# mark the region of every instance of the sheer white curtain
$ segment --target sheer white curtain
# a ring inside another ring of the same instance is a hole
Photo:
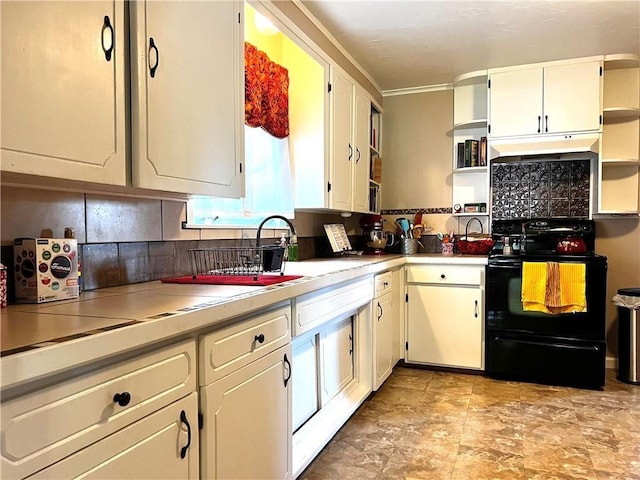
[[[294,218],[293,190],[289,152],[289,138],[279,139],[274,137],[261,128],[254,128],[245,125],[245,197],[241,199],[211,198],[189,199],[188,212],[188,225],[207,225],[231,227],[257,226],[264,217],[273,214],[279,214],[289,218]]]

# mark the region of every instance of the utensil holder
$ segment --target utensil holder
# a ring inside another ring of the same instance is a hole
[[[453,254],[453,242],[444,242],[446,243],[442,243],[442,255],[447,256],[452,256]]]
[[[418,245],[418,240],[411,238],[405,238],[401,240],[400,253],[404,255],[412,255],[417,253]]]

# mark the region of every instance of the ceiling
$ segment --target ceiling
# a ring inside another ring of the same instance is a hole
[[[640,0],[625,1],[609,0],[571,0],[447,0],[302,0],[302,4],[307,7],[348,52],[371,76],[383,91],[449,83],[458,75],[483,69],[602,54],[623,53],[640,54]]]

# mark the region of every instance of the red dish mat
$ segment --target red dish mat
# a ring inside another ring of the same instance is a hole
[[[235,276],[213,275],[199,275],[194,279],[192,275],[164,279],[160,281],[167,283],[190,284],[226,285],[257,286],[266,286],[300,278],[303,276],[297,275],[258,275],[257,280],[252,276]]]

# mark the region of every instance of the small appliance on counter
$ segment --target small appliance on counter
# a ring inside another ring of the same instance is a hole
[[[385,253],[384,251],[385,247],[392,246],[395,242],[395,235],[390,232],[385,232],[383,229],[383,218],[381,215],[371,214],[360,216],[359,224],[363,232],[363,240],[366,247],[364,251],[364,255],[380,255]]]
[[[68,238],[61,239],[45,238],[19,238],[14,240],[15,290],[16,301],[20,303],[41,303],[79,297],[78,267],[77,240]]]

